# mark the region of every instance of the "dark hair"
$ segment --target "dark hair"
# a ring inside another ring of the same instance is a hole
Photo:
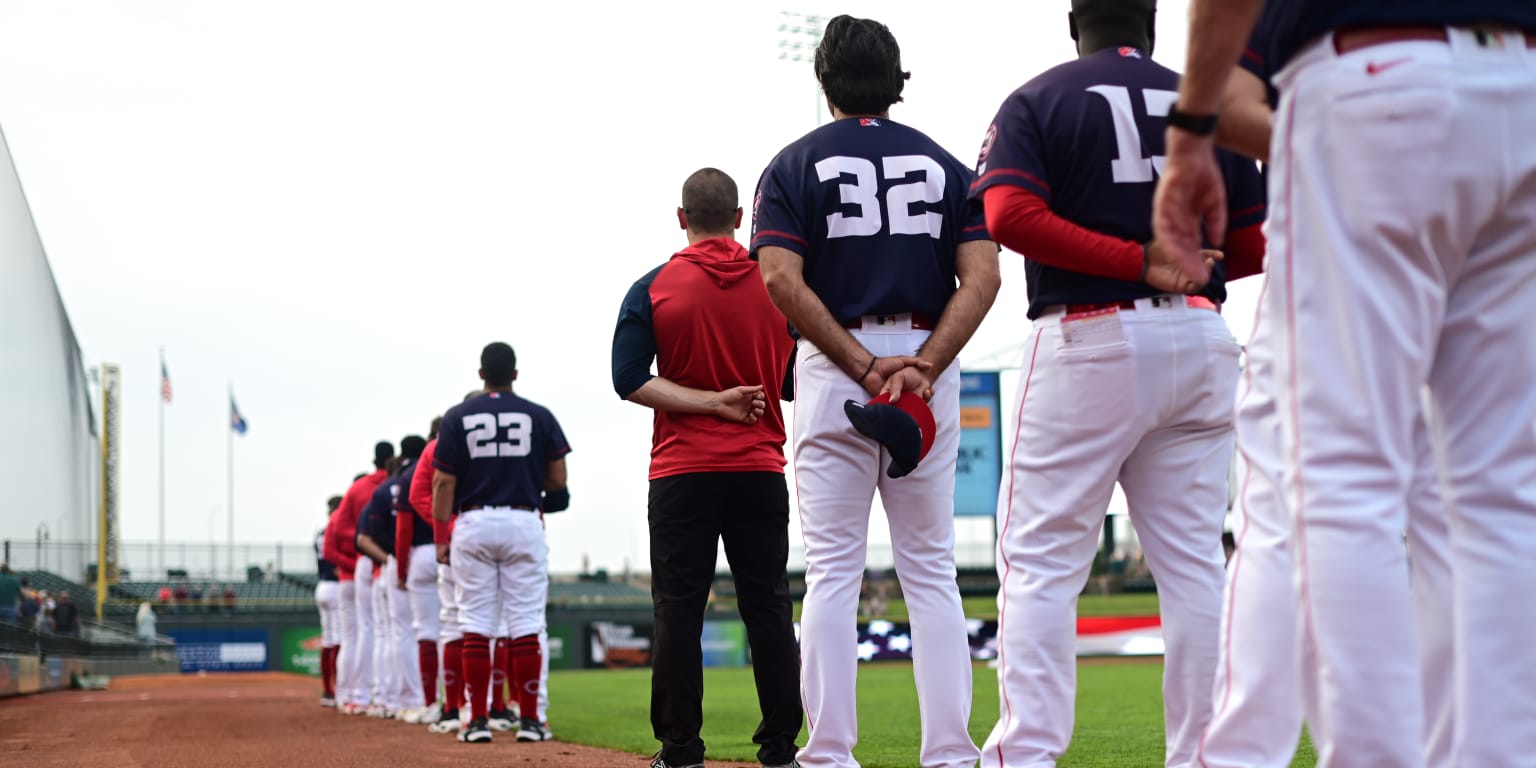
[[[338,495],[330,497],[327,501],[328,513],[333,512],[342,504],[343,497]]]
[[[1085,53],[1111,46],[1128,46],[1146,49],[1150,54],[1155,38],[1156,0],[1072,0],[1069,22],[1073,38]]]
[[[517,372],[515,351],[508,344],[501,342],[494,342],[484,347],[480,360],[480,366],[486,384],[493,386],[504,386],[509,385]]]
[[[395,456],[395,450],[393,444],[387,441],[381,441],[375,444],[374,466],[377,468],[383,468],[388,460]]]
[[[420,457],[426,444],[426,440],[418,435],[408,435],[401,440],[401,458],[408,459],[414,460]]]
[[[429,441],[436,438],[443,417],[439,415],[433,418],[430,423],[428,439]]]
[[[883,114],[892,104],[902,101],[901,93],[910,74],[901,70],[899,45],[887,27],[877,21],[840,15],[828,23],[814,57],[814,71],[831,103],[845,114]]]
[[[353,477],[353,482],[367,476],[368,473],[359,473]]]
[[[685,180],[682,190],[682,200],[681,205],[686,216],[689,229],[696,233],[721,234],[733,232],[735,228],[736,214],[739,209],[738,189],[733,179],[720,170],[708,167],[696,171]]]
[[[394,456],[387,460],[384,467],[387,473],[393,475],[397,473],[404,461],[404,457],[400,456]]]

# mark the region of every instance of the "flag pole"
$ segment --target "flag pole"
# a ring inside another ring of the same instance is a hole
[[[227,460],[227,526],[228,558],[231,579],[235,578],[234,532],[233,528],[234,520],[233,488],[234,478],[233,447],[234,422],[233,424],[234,405],[231,381],[229,385],[229,412],[226,416]]]
[[[158,504],[158,526],[157,569],[156,578],[165,578],[167,573],[165,562],[166,539],[165,526],[165,439],[164,435],[165,371],[164,347],[160,346],[161,384],[157,399],[159,404],[158,411],[158,441],[159,445],[158,464],[158,483],[159,487]]]

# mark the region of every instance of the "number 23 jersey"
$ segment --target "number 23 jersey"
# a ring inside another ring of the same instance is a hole
[[[433,463],[435,468],[456,477],[455,511],[465,508],[506,506],[540,509],[548,463],[564,457],[571,449],[558,423],[548,409],[508,392],[497,391],[483,394],[452,407],[444,416],[440,425]]]
[[[813,131],[782,150],[762,173],[753,203],[752,252],[766,245],[782,247],[804,257],[804,279],[839,322],[847,324],[864,315],[914,312],[937,321],[956,287],[955,250],[960,241],[989,239],[981,209],[966,202],[972,172],[923,133],[885,118],[859,117],[839,119]]]

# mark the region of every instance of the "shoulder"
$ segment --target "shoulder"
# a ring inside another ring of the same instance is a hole
[[[648,290],[660,274],[664,270],[671,264],[670,260],[656,266],[634,281],[631,287],[630,294],[636,294]]]

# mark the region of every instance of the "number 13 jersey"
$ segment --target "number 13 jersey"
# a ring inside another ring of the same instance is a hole
[[[783,247],[804,257],[804,279],[839,322],[848,324],[865,315],[913,312],[937,322],[956,286],[955,249],[961,241],[989,239],[980,207],[966,203],[972,171],[921,132],[883,117],[844,118],[818,128],[782,150],[762,173],[753,203],[751,251],[766,245]]]
[[[984,137],[971,194],[979,202],[987,188],[1001,184],[1016,185],[1042,198],[1056,216],[1089,230],[1141,244],[1152,240],[1151,217],[1156,180],[1164,165],[1166,115],[1177,97],[1179,75],[1147,58],[1146,52],[1130,47],[1110,47],[1047,70],[1016,90],[1005,100]],[[1024,253],[1031,318],[1050,305],[1110,302],[1162,294],[1151,286],[1052,267],[1029,259]],[[1218,150],[1228,194],[1228,232],[1261,223],[1265,214],[1264,185],[1253,162]],[[1225,272],[1219,262],[1201,294],[1219,303],[1225,300]]]
[[[484,393],[449,409],[441,421],[433,461],[436,469],[456,476],[455,513],[464,508],[505,506],[540,509],[548,463],[564,457],[571,449],[559,425],[548,409],[508,392]]]

